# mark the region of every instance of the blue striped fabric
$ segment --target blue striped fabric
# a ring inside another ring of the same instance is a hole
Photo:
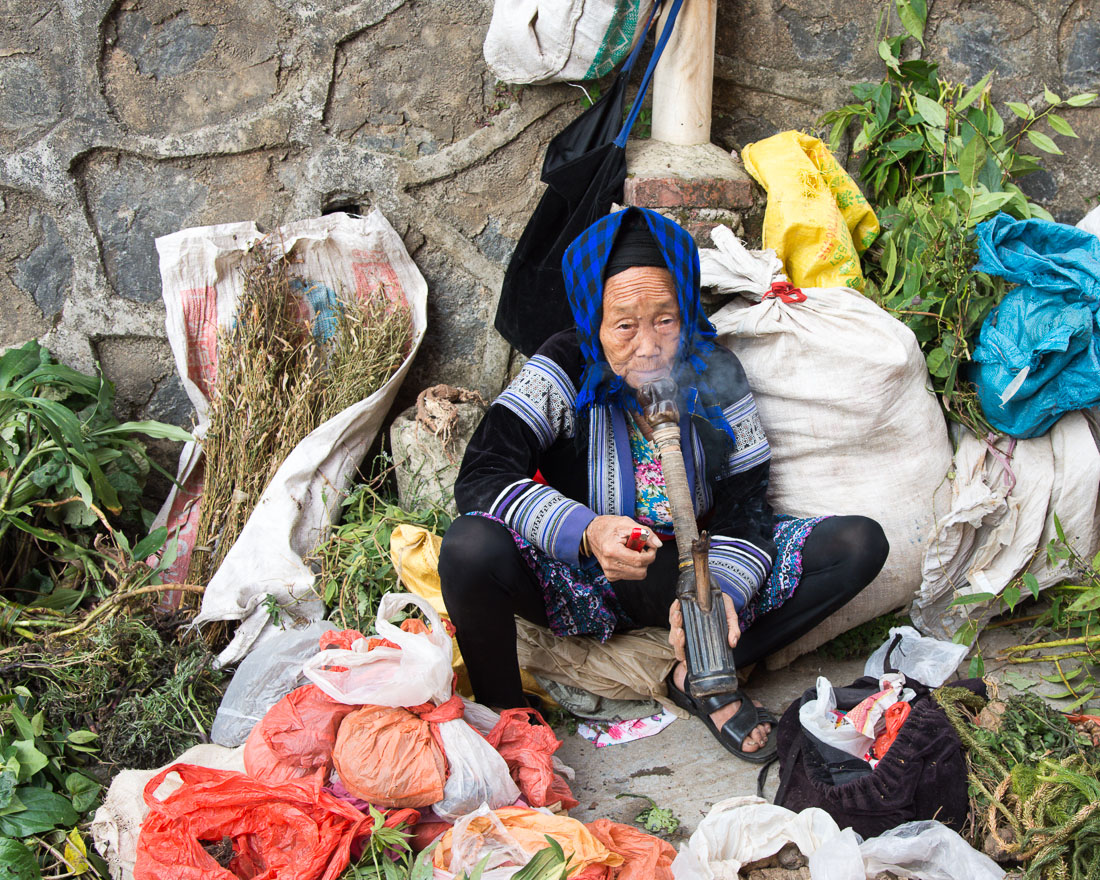
[[[562,268],[568,298],[574,315],[581,352],[586,362],[576,403],[578,418],[595,404],[616,404],[628,410],[637,410],[637,403],[622,379],[614,374],[604,357],[599,339],[603,292],[603,272],[615,238],[624,219],[630,211],[640,212],[663,255],[675,283],[681,315],[681,333],[678,362],[672,375],[684,394],[688,412],[700,414],[718,429],[735,439],[717,401],[717,397],[703,376],[708,366],[704,357],[714,350],[715,329],[703,312],[699,295],[700,274],[698,250],[691,236],[678,224],[648,209],[631,207],[602,218],[574,240],[564,254]]]
[[[513,412],[528,425],[538,438],[541,450],[545,451],[560,437],[572,437],[576,431],[574,414],[576,391],[563,369],[551,359],[541,355],[535,355],[524,366],[508,387],[495,401]]]
[[[771,567],[771,559],[765,552],[748,541],[714,536],[711,541],[709,564],[711,575],[722,590],[731,597],[739,613],[744,608],[768,578]]]
[[[734,447],[723,469],[722,477],[726,477],[746,471],[769,460],[771,456],[770,446],[760,420],[758,410],[754,399],[750,393],[725,409],[723,414],[733,433],[734,439]]]
[[[550,556],[574,566],[580,566],[579,547],[584,530],[595,517],[594,513],[583,505],[568,498],[550,487],[528,480],[519,480],[506,487],[494,501],[488,512],[506,523],[528,541]]]

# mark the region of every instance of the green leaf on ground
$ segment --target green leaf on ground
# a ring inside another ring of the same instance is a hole
[[[48,831],[58,826],[74,826],[80,819],[68,799],[61,795],[41,788],[30,786],[21,786],[16,793],[23,807],[21,811],[0,816],[0,835],[21,838]]]
[[[1017,690],[1027,690],[1034,686],[1038,683],[1034,679],[1030,679],[1020,673],[1010,670],[1003,675],[1003,682]]]

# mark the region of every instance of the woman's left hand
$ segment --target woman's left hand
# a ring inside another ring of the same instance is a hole
[[[680,602],[677,598],[670,607],[669,621],[670,627],[669,642],[673,649],[677,660],[685,661],[685,655],[686,635],[683,626],[683,618],[680,606]],[[731,648],[736,647],[741,633],[736,608],[730,596],[722,591],[721,595],[725,606],[728,631],[728,641]]]

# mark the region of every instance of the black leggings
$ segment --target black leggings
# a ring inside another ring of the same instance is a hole
[[[515,615],[545,627],[548,623],[538,580],[521,556],[508,530],[497,522],[478,516],[461,516],[451,525],[442,542],[439,569],[444,600],[457,631],[457,638],[478,702],[497,707],[525,706],[517,661]],[[747,666],[799,638],[858,594],[878,573],[886,559],[890,545],[876,521],[860,516],[838,516],[826,519],[810,532],[803,549],[803,576],[793,596],[779,608],[758,617],[742,635],[734,652],[738,667]],[[667,627],[669,610],[675,596],[677,553],[673,540],[661,547],[644,580],[612,583],[624,611],[637,626]]]

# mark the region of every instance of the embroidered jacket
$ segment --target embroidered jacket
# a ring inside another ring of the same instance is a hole
[[[626,415],[618,405],[595,404],[578,421],[575,403],[584,363],[574,331],[568,330],[551,337],[491,406],[467,448],[454,490],[460,512],[484,511],[498,517],[551,557],[578,566],[582,532],[596,515],[635,516],[635,483]],[[700,522],[712,535],[710,562],[713,578],[741,609],[767,578],[775,552],[772,536],[774,518],[766,497],[770,451],[742,366],[732,353],[718,346],[707,355],[707,377],[723,406],[722,411],[736,438],[735,442],[700,415],[681,417],[681,436],[686,468]],[[549,485],[533,480],[537,470]]]

